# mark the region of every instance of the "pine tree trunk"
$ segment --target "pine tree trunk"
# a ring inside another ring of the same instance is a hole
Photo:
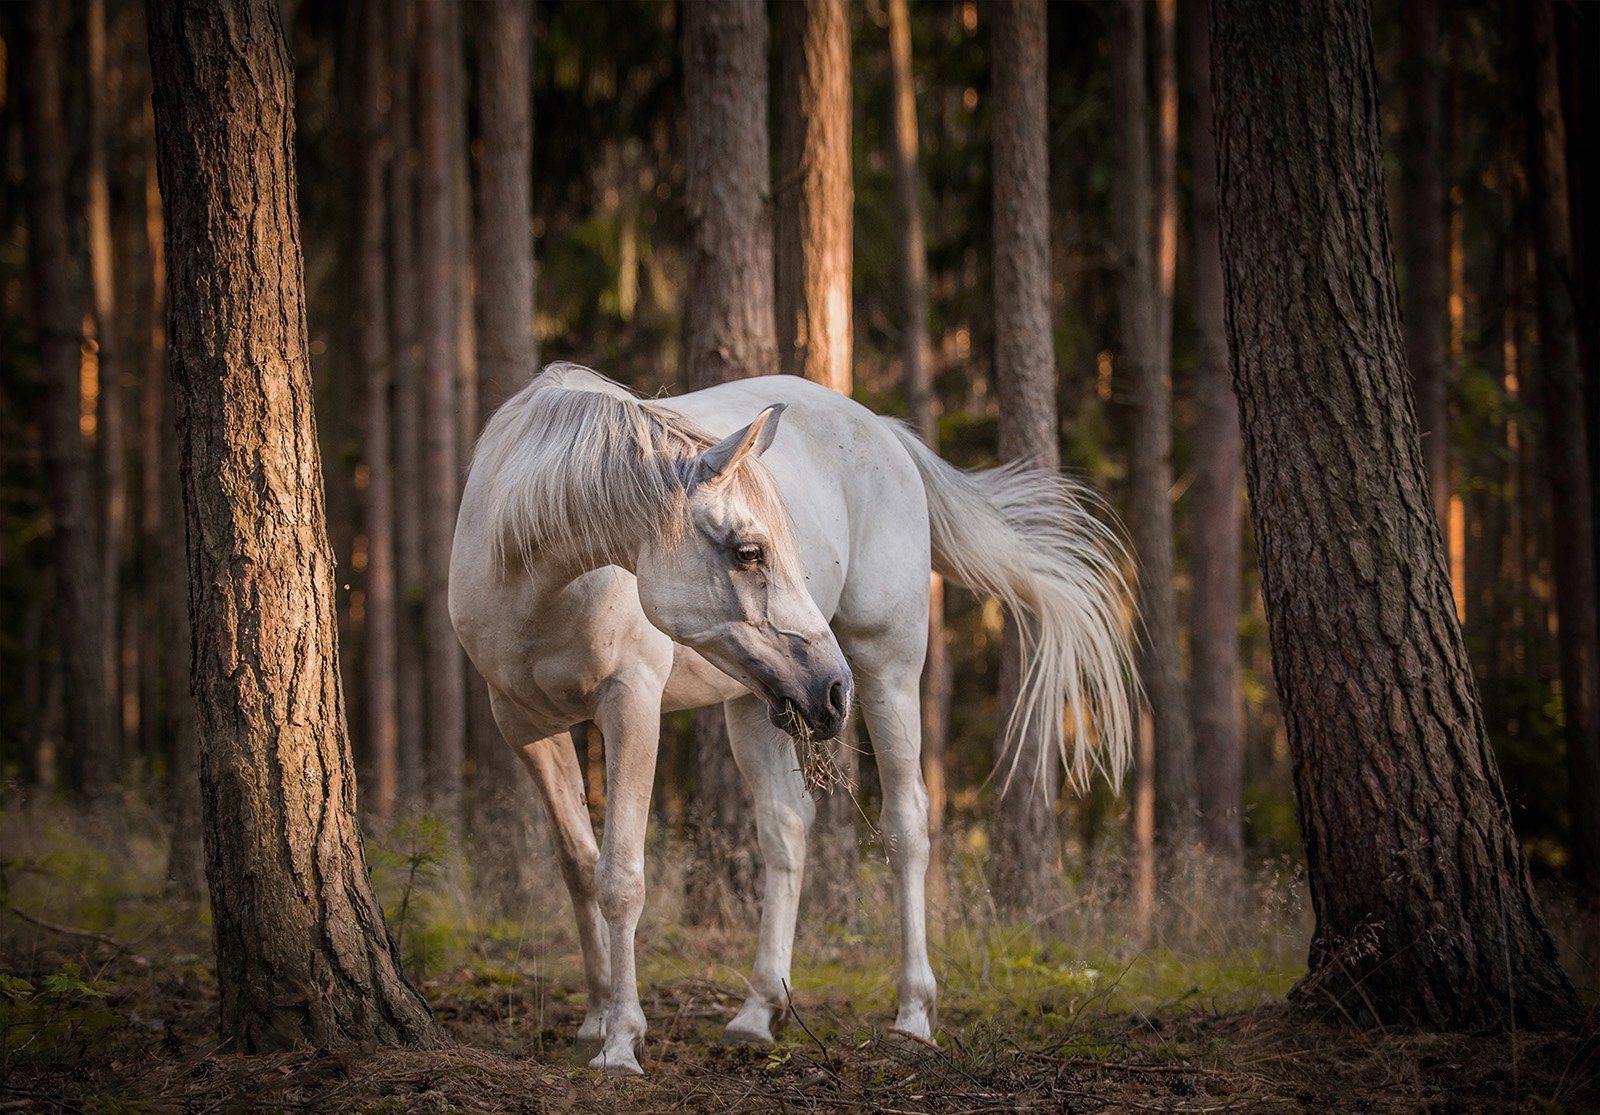
[[[1211,94],[1209,21],[1204,7],[1193,7],[1189,41],[1195,112],[1192,134],[1192,255],[1196,334],[1195,348],[1192,513],[1192,704],[1201,838],[1213,853],[1234,864],[1241,862],[1243,833],[1243,706],[1238,622],[1242,611],[1241,447],[1238,412],[1229,372],[1223,276],[1218,241],[1217,182]]]
[[[1249,0],[1214,0],[1213,75],[1219,149],[1219,199],[1231,346],[1276,679],[1287,727],[1317,926],[1299,998],[1369,1022],[1455,1027],[1568,1023],[1579,1005],[1537,908],[1486,733],[1459,625],[1411,401],[1384,200],[1382,151],[1367,4],[1361,0],[1300,0],[1264,6]]]
[[[456,224],[451,132],[462,105],[451,96],[451,55],[459,49],[445,0],[421,0],[418,45],[418,99],[420,143],[419,290],[422,359],[421,392],[424,583],[423,618],[428,726],[427,767],[431,806],[459,837],[464,831],[463,794],[466,728],[465,669],[448,610],[448,576],[459,492],[457,387]]]
[[[898,235],[903,305],[902,362],[909,420],[927,444],[937,449],[939,439],[929,324],[927,260],[919,167],[919,141],[908,0],[888,0],[893,141]],[[922,765],[929,798],[930,827],[933,837],[930,903],[941,908],[946,902],[946,850],[941,837],[947,805],[946,751],[948,730],[951,677],[944,632],[944,586],[940,575],[932,573],[927,653],[921,683]]]
[[[775,191],[775,289],[781,369],[849,395],[852,388],[852,216],[850,24],[846,0],[800,0],[780,6],[779,169]],[[856,916],[859,856],[856,793],[860,783],[860,750],[853,721],[834,744],[834,759],[844,777],[840,785],[820,795],[807,888],[820,901],[825,919],[849,922]]]
[[[1120,0],[1113,11],[1112,81],[1116,120],[1116,162],[1119,202],[1115,210],[1117,249],[1120,255],[1117,282],[1121,359],[1129,389],[1132,413],[1132,441],[1129,461],[1132,532],[1138,568],[1139,615],[1144,632],[1140,656],[1141,674],[1150,709],[1154,762],[1152,771],[1158,841],[1170,848],[1180,847],[1194,836],[1197,800],[1193,744],[1180,655],[1173,547],[1171,394],[1170,369],[1162,363],[1159,287],[1152,259],[1151,208],[1146,84],[1144,6],[1141,0]]]
[[[995,376],[1000,415],[1000,456],[1003,461],[1023,461],[1052,472],[1059,466],[1055,367],[1050,315],[1050,274],[1047,103],[1047,20],[1044,0],[998,0],[990,6],[994,211]],[[1053,756],[1042,765],[1036,757],[1047,740],[1028,734],[1002,753],[997,769],[1031,771],[1037,766],[1049,772],[1041,786],[1024,774],[1003,781],[994,806],[989,884],[997,906],[1003,913],[1023,915],[1056,907],[1061,891],[1054,806],[1059,787],[1058,765]],[[1008,619],[1003,641],[998,706],[1002,735],[1022,682],[1016,626]]]
[[[689,243],[683,350],[686,385],[692,391],[740,377],[777,373],[778,363],[775,335],[768,129],[768,24],[761,0],[701,0],[682,8],[686,122],[685,181]],[[689,910],[704,921],[724,920],[749,906],[756,896],[755,835],[750,798],[733,758],[721,708],[699,710],[694,717],[694,792],[689,814],[694,855],[689,874]]]
[[[433,1026],[427,1007],[403,975],[371,888],[355,808],[354,772],[344,718],[334,614],[335,570],[326,530],[307,345],[295,182],[291,69],[275,3],[243,0],[220,9],[210,0],[151,5],[149,30],[160,179],[166,205],[171,341],[191,578],[195,684],[201,716],[204,823],[223,1033],[242,1052],[365,1041],[425,1042]]]
[[[146,100],[140,136],[144,166],[145,248],[149,291],[146,342],[144,346],[142,434],[144,445],[147,561],[146,588],[151,604],[149,648],[157,672],[153,689],[160,699],[141,704],[141,714],[152,722],[159,741],[148,748],[151,755],[166,750],[169,838],[168,879],[181,897],[194,902],[202,898],[206,887],[200,788],[200,755],[190,675],[191,635],[179,457],[170,402],[173,390],[167,370],[166,277],[163,221],[152,110]]]
[[[418,220],[416,189],[418,153],[416,140],[415,83],[416,4],[404,0],[389,12],[390,66],[393,75],[390,129],[395,158],[391,172],[388,231],[391,346],[394,379],[393,402],[394,442],[398,717],[397,808],[402,814],[423,807],[426,717],[424,671],[425,647],[420,604],[426,592],[422,518],[423,475],[421,453],[422,398],[421,367],[417,326],[420,305],[416,255]]]
[[[392,382],[389,320],[387,312],[387,171],[390,160],[388,111],[391,103],[388,46],[384,25],[388,5],[377,0],[366,0],[362,7],[361,174],[359,213],[360,261],[360,353],[365,385],[364,455],[367,473],[365,517],[367,552],[364,637],[365,641],[366,717],[373,785],[366,805],[375,819],[385,824],[393,817],[397,792],[399,719],[396,656],[397,634],[394,553],[394,479],[392,469],[390,399]]]
[[[1407,355],[1413,378],[1418,422],[1435,505],[1443,523],[1448,513],[1449,497],[1448,372],[1446,351],[1447,295],[1444,164],[1441,118],[1442,96],[1438,0],[1411,0],[1402,6],[1401,76],[1405,103],[1401,155],[1406,281],[1404,318]]]
[[[480,143],[476,144],[477,223],[475,227],[478,399],[478,427],[508,397],[531,379],[538,365],[534,331],[534,264],[531,203],[532,109],[530,75],[532,41],[529,6],[518,0],[490,0],[467,9],[474,50]],[[491,908],[519,918],[536,895],[542,861],[548,859],[552,845],[544,808],[533,785],[493,721],[484,681],[468,668],[481,730],[474,730],[474,883]]]
[[[1528,126],[1530,180],[1535,221],[1538,314],[1545,437],[1545,464],[1550,486],[1559,657],[1572,823],[1573,876],[1589,900],[1600,902],[1600,634],[1600,599],[1597,595],[1593,509],[1583,386],[1584,378],[1573,295],[1575,276],[1567,179],[1565,123],[1562,110],[1552,0],[1535,0],[1531,3],[1533,84]]]
[[[117,343],[115,270],[107,160],[111,86],[108,72],[105,0],[87,0],[85,25],[88,95],[86,182],[86,225],[98,391],[95,447],[99,502],[100,610],[117,754],[109,776],[116,781],[121,766],[123,742],[121,582],[128,521],[127,453],[121,368]]]
[[[41,375],[44,385],[42,429],[56,590],[54,628],[64,682],[63,771],[67,789],[79,802],[95,808],[109,807],[117,779],[118,741],[109,670],[113,660],[101,603],[102,570],[98,553],[96,487],[90,459],[80,431],[80,349],[83,342],[77,277],[69,245],[66,210],[66,133],[63,122],[61,68],[65,47],[61,23],[64,11],[54,0],[33,0],[26,9],[22,75],[30,284]]]
[[[480,372],[479,425],[504,399],[527,383],[537,369],[538,351],[534,331],[535,268],[532,235],[532,111],[530,64],[532,46],[529,7],[518,0],[488,0],[469,9],[475,54],[481,153],[478,157],[476,246],[478,278],[477,306]]]

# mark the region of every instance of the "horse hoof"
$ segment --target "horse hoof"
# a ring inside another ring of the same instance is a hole
[[[631,1075],[642,1076],[643,1071],[635,1054],[630,1049],[618,1053],[601,1050],[589,1063],[589,1068],[602,1071],[611,1076]]]
[[[725,1046],[758,1045],[771,1045],[774,1040],[770,1032],[741,1027],[731,1024],[725,1030],[721,1039],[721,1044]]]

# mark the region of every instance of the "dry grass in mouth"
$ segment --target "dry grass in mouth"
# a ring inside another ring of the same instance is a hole
[[[781,710],[781,727],[795,742],[803,780],[808,791],[828,793],[845,782],[845,776],[835,756],[834,739],[820,739],[816,737],[792,700],[785,698]]]

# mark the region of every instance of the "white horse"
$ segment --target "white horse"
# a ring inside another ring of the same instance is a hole
[[[752,792],[765,881],[757,950],[748,998],[725,1032],[727,1041],[767,1042],[785,1008],[808,828],[814,814],[792,741],[779,724],[826,739],[842,730],[857,690],[884,791],[881,828],[895,881],[901,937],[896,1028],[927,1039],[934,1034],[936,987],[925,940],[924,880],[929,850],[927,798],[920,770],[919,678],[926,649],[930,568],[1002,601],[1020,622],[1025,676],[1009,730],[1045,737],[1079,779],[1095,764],[1118,776],[1129,758],[1131,730],[1127,597],[1113,537],[1060,475],[1018,467],[966,474],[942,462],[905,427],[821,386],[788,375],[745,379],[675,398],[645,400],[589,370],[561,363],[547,368],[492,416],[479,441],[462,499],[450,575],[450,613],[466,651],[489,685],[497,725],[533,775],[555,823],[561,867],[577,916],[590,1000],[577,1042],[593,1068],[637,1073],[646,1024],[636,985],[635,934],[645,898],[645,834],[662,712],[724,704],[734,756]],[[603,734],[608,784],[603,838],[597,849],[569,729],[591,719]],[[1076,744],[1068,755],[1063,702]]]

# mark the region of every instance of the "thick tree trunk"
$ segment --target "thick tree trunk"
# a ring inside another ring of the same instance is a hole
[[[80,351],[83,340],[77,278],[68,238],[66,208],[66,131],[63,123],[61,65],[65,50],[61,21],[65,11],[53,0],[33,0],[26,9],[22,76],[29,266],[36,340],[43,383],[43,439],[56,590],[54,629],[64,683],[65,716],[60,767],[68,790],[81,802],[97,808],[110,805],[117,779],[118,737],[111,697],[112,654],[102,608],[94,473],[80,430]]]
[[[939,439],[929,326],[927,259],[919,166],[919,141],[908,0],[888,0],[893,145],[898,235],[903,306],[901,353],[909,419],[925,442],[936,449]],[[941,909],[946,902],[947,855],[942,838],[947,801],[946,749],[948,731],[951,677],[944,632],[944,585],[940,575],[932,573],[927,655],[921,681],[922,765],[929,798],[930,827],[933,837],[930,901]]]
[[[394,379],[393,402],[394,442],[398,715],[397,808],[404,813],[423,807],[426,725],[424,669],[425,651],[421,606],[426,591],[422,517],[422,401],[421,366],[417,325],[420,305],[416,255],[418,220],[416,189],[418,153],[416,140],[415,83],[416,4],[404,0],[389,12],[390,66],[393,77],[390,128],[395,160],[391,171],[388,232],[391,348]]]
[[[785,373],[800,375],[847,395],[852,391],[852,206],[850,22],[846,0],[800,0],[780,5],[779,179],[774,188],[776,295],[780,366]],[[856,793],[860,783],[860,751],[856,726],[849,724],[834,745],[833,756],[844,779],[820,796],[807,889],[820,903],[826,920],[853,921],[857,905],[859,852]]]
[[[117,750],[115,765],[108,775],[114,782],[119,776],[123,748],[122,653],[122,573],[128,523],[128,498],[126,438],[121,365],[118,350],[114,252],[107,161],[111,87],[108,71],[105,0],[88,0],[85,15],[85,41],[88,87],[86,183],[86,222],[97,388],[95,449],[99,505],[99,606]]]
[[[1573,875],[1589,899],[1600,902],[1600,634],[1600,599],[1597,595],[1593,510],[1582,367],[1573,294],[1576,275],[1572,247],[1564,120],[1560,92],[1552,0],[1534,0],[1531,5],[1533,84],[1528,126],[1530,180],[1535,221],[1538,314],[1545,438],[1545,464],[1550,484],[1558,640],[1572,823]]]
[[[1150,709],[1150,724],[1157,839],[1168,848],[1179,847],[1193,837],[1197,804],[1193,744],[1180,655],[1173,547],[1171,394],[1170,371],[1162,362],[1158,277],[1152,265],[1151,205],[1146,84],[1144,6],[1141,0],[1119,0],[1113,11],[1112,86],[1116,120],[1116,160],[1119,202],[1115,210],[1117,250],[1120,256],[1117,280],[1121,359],[1130,393],[1133,425],[1129,467],[1133,543],[1138,564],[1139,613],[1144,633],[1140,655],[1141,674]]]
[[[1489,744],[1453,603],[1439,525],[1417,437],[1392,266],[1368,6],[1363,0],[1300,0],[1263,6],[1250,0],[1214,0],[1213,78],[1219,146],[1220,212],[1231,346],[1277,683],[1287,726],[1317,927],[1299,997],[1369,1021],[1456,1027],[1564,1024],[1576,1018],[1579,1004],[1537,908]]]
[[[522,0],[490,0],[467,9],[474,50],[480,143],[475,144],[477,203],[475,234],[478,398],[478,428],[503,401],[530,380],[538,367],[534,330],[534,262],[531,203],[532,169],[531,12]],[[515,754],[494,725],[483,679],[469,672],[477,715],[487,721],[474,734],[474,884],[491,906],[519,918],[536,895],[540,863],[549,857],[551,845],[544,807]]]
[[[354,772],[344,718],[334,615],[335,570],[326,531],[307,344],[295,183],[291,70],[275,3],[245,0],[219,8],[209,0],[150,4],[149,22],[159,169],[167,216],[172,375],[177,398],[194,626],[194,676],[201,716],[206,848],[224,1036],[243,1052],[366,1041],[426,1041],[433,1025],[426,1005],[403,975],[371,888],[355,808]]]
[[[1192,256],[1196,333],[1195,345],[1192,516],[1192,704],[1201,838],[1213,853],[1237,865],[1243,855],[1243,703],[1240,666],[1239,620],[1242,609],[1241,446],[1238,413],[1229,371],[1223,278],[1218,239],[1217,184],[1211,91],[1209,21],[1204,6],[1192,6],[1189,41],[1195,112],[1192,134]]]
[[[1405,103],[1401,155],[1405,266],[1407,275],[1404,310],[1406,349],[1412,374],[1420,436],[1435,504],[1441,522],[1447,521],[1449,497],[1448,370],[1446,343],[1447,305],[1446,211],[1442,125],[1440,14],[1438,0],[1411,0],[1402,6],[1401,76]]]
[[[366,0],[362,7],[361,170],[359,211],[360,267],[360,354],[365,384],[364,456],[367,473],[365,512],[367,555],[364,635],[365,639],[366,722],[373,786],[365,804],[375,819],[385,824],[393,817],[398,787],[399,710],[396,656],[397,634],[394,553],[394,481],[391,458],[391,354],[387,299],[387,174],[390,152],[388,112],[391,104],[388,45],[384,24],[388,6],[380,0]]]
[[[456,227],[451,131],[463,105],[451,95],[451,54],[460,51],[445,0],[421,0],[418,45],[418,96],[420,147],[419,245],[421,349],[423,539],[425,574],[423,609],[428,714],[427,765],[431,807],[461,836],[464,828],[463,793],[466,729],[465,669],[448,610],[448,576],[459,492],[457,388]]]
[[[1053,471],[1060,465],[1050,295],[1046,7],[1042,0],[998,0],[990,6],[994,208],[995,377],[1000,411],[1000,457]],[[1027,734],[1001,755],[997,769],[1031,771],[1037,766],[1049,772],[1042,785],[1026,775],[1004,780],[994,806],[990,883],[996,905],[1003,913],[1023,915],[1056,907],[1061,891],[1054,806],[1059,787],[1058,765],[1053,757],[1042,765],[1036,757],[1046,740]],[[1002,649],[998,710],[1002,733],[1021,686],[1020,656],[1015,624],[1008,619]]]
[[[689,240],[684,353],[685,384],[692,391],[731,379],[777,373],[768,129],[768,24],[761,0],[700,0],[681,9],[685,85],[685,182]],[[703,920],[719,920],[748,907],[755,897],[755,835],[750,798],[732,756],[721,708],[697,711],[694,723],[694,792],[689,813],[694,853],[689,875],[689,911]]]

